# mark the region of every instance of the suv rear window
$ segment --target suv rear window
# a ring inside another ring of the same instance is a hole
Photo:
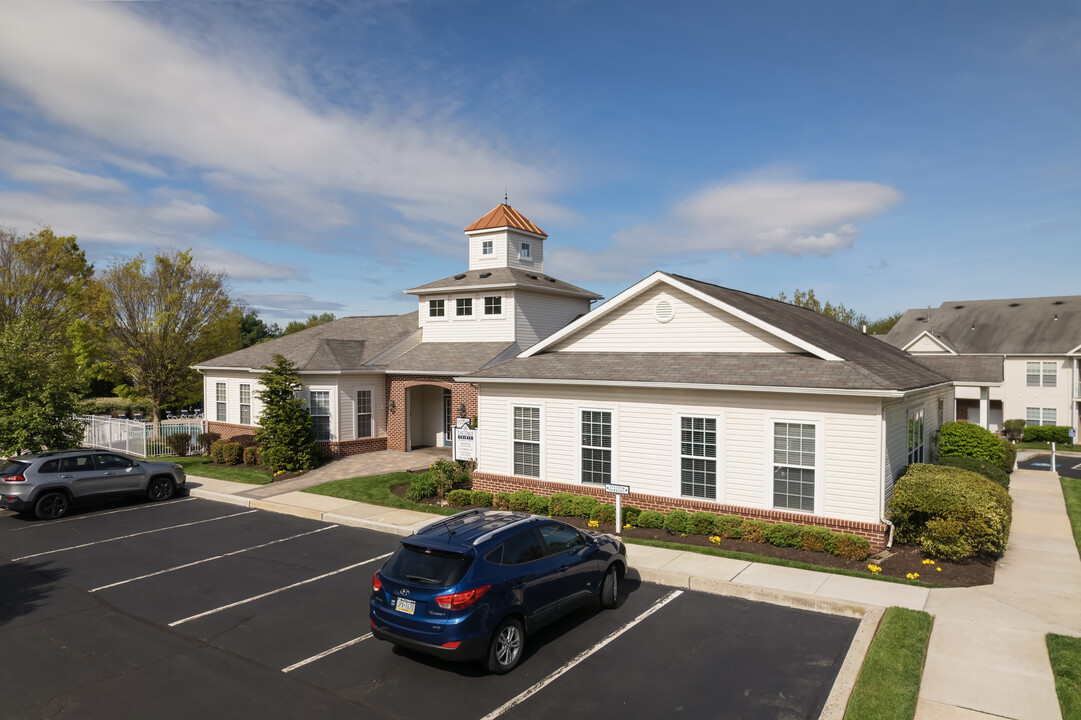
[[[445,551],[402,544],[382,569],[382,574],[392,579],[402,582],[408,582],[438,587],[450,587],[457,584],[462,578],[472,562],[471,556]]]
[[[25,463],[8,459],[0,460],[0,477],[5,477],[17,475],[22,475],[24,470],[30,466]]]

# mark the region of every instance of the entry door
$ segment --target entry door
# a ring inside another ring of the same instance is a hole
[[[443,446],[451,446],[453,437],[454,420],[452,411],[451,394],[450,390],[444,388],[443,395]]]

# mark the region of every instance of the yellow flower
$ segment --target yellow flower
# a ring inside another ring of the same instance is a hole
[[[936,570],[940,572],[942,571],[942,568],[940,567],[936,567]]]

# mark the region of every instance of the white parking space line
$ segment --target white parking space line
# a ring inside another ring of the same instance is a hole
[[[1077,470],[1081,470],[1081,463],[1078,464],[1071,467],[1073,468],[1070,469]]]
[[[576,656],[560,669],[545,678],[482,718],[481,720],[493,720],[524,701],[572,669],[586,659],[644,620],[683,593],[683,590],[676,590],[666,595],[637,617],[595,645]]]
[[[53,527],[64,523],[73,522],[114,514],[154,508],[159,508],[172,506],[181,503],[195,500],[198,498],[192,497],[179,499],[166,503],[149,503],[136,506],[109,511],[82,515],[43,522],[38,522],[7,530],[4,532],[13,532],[30,529],[46,527]]]
[[[132,578],[93,588],[88,592],[92,593],[160,575],[205,563],[273,545],[338,527],[338,525],[330,525],[325,527],[284,538],[218,555],[202,559]]]
[[[219,517],[196,521],[134,533],[127,535],[43,552],[11,559],[13,563],[24,560],[98,545],[160,532],[211,522],[222,520],[258,512],[258,510],[247,511]]]
[[[254,596],[169,623],[170,628],[229,609],[261,599],[298,587],[330,577],[388,557],[393,553],[384,554],[299,582]]]
[[[372,637],[372,632],[368,634],[358,637],[318,654],[281,669],[283,673],[288,673],[296,669],[321,659],[341,650],[349,647]]]

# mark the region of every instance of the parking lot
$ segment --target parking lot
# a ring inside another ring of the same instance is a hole
[[[813,718],[819,715],[857,627],[857,620],[628,581],[616,611],[581,610],[527,639],[524,662],[508,676],[491,676],[476,663],[448,663],[402,651],[370,638],[367,611],[371,575],[399,543],[393,536],[187,497],[164,504],[120,504],[98,507],[50,523],[0,512],[0,714],[6,718],[79,717],[348,718],[641,717],[670,715],[745,718]],[[627,548],[632,569],[635,548]]]
[[[1081,458],[1074,454],[1066,455],[1056,453],[1055,462],[1055,470],[1060,476],[1081,479]],[[1017,462],[1018,468],[1049,471],[1051,463],[1051,454],[1038,454]]]

